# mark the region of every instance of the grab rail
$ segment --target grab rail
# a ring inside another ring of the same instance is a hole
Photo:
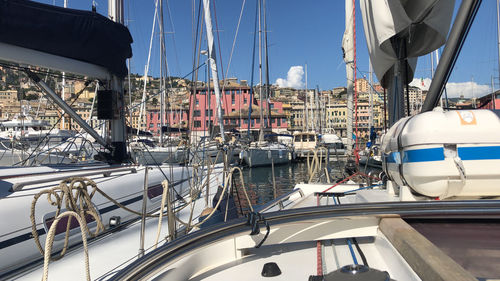
[[[304,197],[304,193],[303,192],[300,188],[296,188],[290,192],[279,197],[269,202],[261,207],[258,211],[259,212],[263,212],[267,211],[273,207],[277,205],[279,205],[280,210],[284,209],[283,202],[284,201],[290,198],[291,196],[297,194],[295,193],[299,193],[301,197]]]
[[[31,185],[61,180],[68,178],[68,175],[62,175],[64,176],[59,176],[42,179],[40,179],[29,181],[22,182],[13,184],[12,188],[8,191],[13,192],[19,191],[23,189],[23,187]],[[132,173],[137,173],[137,172],[136,168],[126,167],[128,168],[118,168],[102,170],[89,172],[85,173],[80,173],[76,175],[79,176],[84,177],[102,174],[104,177],[108,177],[113,173],[130,171]]]

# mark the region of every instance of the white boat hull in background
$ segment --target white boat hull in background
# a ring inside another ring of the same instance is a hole
[[[1,197],[0,212],[10,220],[0,220],[0,256],[9,258],[0,258],[0,276],[29,263],[43,258],[36,247],[31,234],[30,207],[34,196],[42,190],[56,186],[60,183],[59,177],[74,177],[94,173],[94,175],[88,177],[97,183],[98,188],[120,203],[133,210],[141,212],[145,167],[139,166],[116,167],[103,166],[95,168],[89,167],[81,169],[40,167],[2,169],[3,178],[0,184],[0,191]],[[189,194],[192,171],[190,167],[165,165],[161,166],[162,171],[157,167],[148,170],[148,189],[147,208],[148,212],[157,209],[160,205],[163,189],[160,183],[167,177],[175,190],[174,194],[182,196]],[[138,216],[120,208],[97,192],[91,200],[98,211],[106,230],[110,228],[109,224],[111,218],[119,218],[122,224]],[[42,246],[44,246],[48,227],[46,221],[54,216],[56,208],[49,205],[44,194],[37,202],[35,216],[36,224]],[[81,237],[79,227],[71,231],[70,245],[81,243]],[[63,233],[56,235],[53,252],[60,250],[63,244]],[[95,228],[95,221],[88,224],[91,229]],[[12,192],[12,188],[21,190]],[[212,178],[217,179],[216,173]],[[118,169],[115,173],[112,169]],[[137,248],[133,249],[137,254]],[[41,182],[36,184],[37,179]],[[140,233],[136,233],[138,238]],[[212,190],[216,190],[215,186]]]
[[[293,158],[293,152],[289,148],[284,145],[276,144],[271,144],[271,145],[251,147],[247,148],[240,153],[240,159],[242,159],[244,163],[250,167],[264,166],[268,166],[289,163]]]

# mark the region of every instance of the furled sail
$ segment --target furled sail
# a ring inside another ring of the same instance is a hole
[[[406,47],[404,58],[408,58],[408,81],[412,80],[418,57],[429,53],[443,45],[446,41],[452,17],[455,0],[421,0],[417,1],[407,0],[360,0],[360,8],[362,13],[365,35],[374,70],[378,79],[385,89],[392,79],[394,65],[400,58],[395,48],[395,38],[406,40]]]
[[[23,0],[11,0],[7,1],[0,1],[0,42],[7,44],[34,50],[58,56],[77,60],[104,67],[109,71],[122,78],[127,74],[126,59],[132,56],[131,44],[133,40],[127,28],[120,24],[112,21],[101,15],[94,12],[69,9]]]

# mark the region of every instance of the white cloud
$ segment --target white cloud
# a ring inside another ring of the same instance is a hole
[[[466,98],[479,97],[483,96],[489,93],[491,93],[491,89],[489,85],[478,84],[475,82],[470,81],[468,82],[448,82],[446,88],[448,97],[451,98],[461,97],[462,96]],[[409,85],[417,87],[423,90],[428,90],[432,80],[429,78],[415,78]]]
[[[275,83],[276,84],[280,87],[302,88],[304,85],[303,79],[304,73],[303,66],[291,66],[287,74],[287,78],[286,79],[280,78],[277,79]]]

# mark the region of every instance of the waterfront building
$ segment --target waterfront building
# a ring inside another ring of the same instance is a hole
[[[250,97],[250,86],[236,82],[238,81],[234,78],[226,81],[221,81],[222,109],[224,124],[228,130],[233,129],[241,131],[247,130],[249,126],[251,131],[258,131],[264,124],[274,132],[285,132],[288,126],[287,117],[283,111],[283,103],[278,101],[269,100],[269,102],[263,101],[264,115],[264,120],[260,120],[260,100],[256,100],[259,92],[255,91],[254,96]],[[212,82],[208,92],[206,85],[197,89],[195,96],[191,96],[190,115],[191,120],[189,125],[194,136],[201,136],[209,134],[213,128],[217,128],[219,124],[216,115],[216,100]],[[252,113],[249,120],[248,114],[250,105],[252,105]],[[269,109],[267,108],[269,103]]]
[[[17,101],[18,99],[18,91],[16,90],[6,90],[4,91],[0,91],[0,105],[6,105],[11,104]]]
[[[486,109],[500,109],[500,89],[495,92],[481,97],[477,99],[477,108]]]

